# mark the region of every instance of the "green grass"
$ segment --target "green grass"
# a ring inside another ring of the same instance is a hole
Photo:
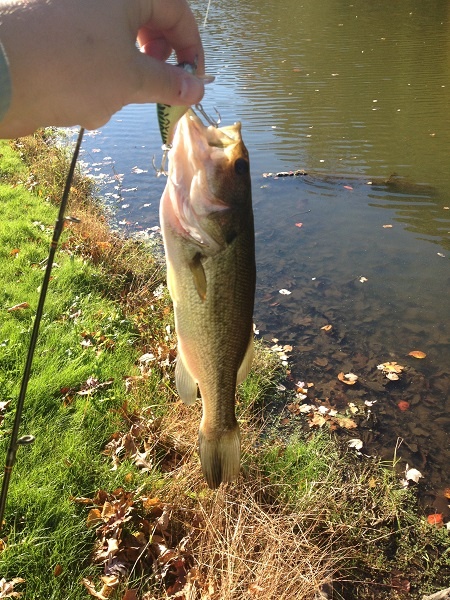
[[[107,299],[101,291],[106,283],[104,275],[81,258],[59,250],[50,284],[23,415],[21,433],[36,435],[34,445],[19,448],[10,486],[3,532],[8,548],[2,553],[0,567],[2,576],[8,579],[19,576],[26,580],[25,598],[82,598],[86,595],[79,583],[81,576],[94,571],[88,560],[93,533],[86,529],[84,511],[72,503],[70,497],[93,495],[100,486],[115,487],[124,483],[120,472],[112,472],[101,453],[110,435],[117,429],[119,421],[118,410],[126,398],[123,377],[138,373],[135,364],[138,354],[133,345],[137,335],[130,321],[125,318],[116,302]],[[0,278],[2,282],[0,293],[0,385],[1,401],[11,400],[0,433],[1,455],[5,456],[13,419],[13,408],[19,390],[43,273],[41,261],[47,257],[56,208],[20,186],[11,188],[4,184],[0,188]],[[74,396],[70,403],[65,404],[62,388],[79,388],[91,375],[102,382],[114,379],[113,384],[88,396]],[[93,334],[94,345],[85,347],[81,344],[87,331]],[[25,301],[31,306],[11,313],[6,309]],[[52,575],[56,563],[64,568],[59,578]],[[15,160],[9,155],[6,168],[10,169]]]
[[[85,195],[93,187],[77,174],[71,213],[82,217],[83,224],[66,229],[55,260],[24,409],[21,433],[35,435],[35,444],[19,448],[11,482],[2,536],[6,546],[0,550],[0,578],[26,580],[17,586],[24,599],[81,600],[89,597],[80,579],[91,576],[99,590],[103,565],[94,564],[95,540],[110,536],[107,522],[90,529],[85,523],[91,506],[75,502],[74,498],[92,498],[102,489],[110,504],[132,492],[132,521],[119,526],[123,544],[149,529],[161,536],[174,557],[183,558],[193,599],[240,600],[253,596],[267,600],[310,599],[323,582],[333,582],[333,599],[412,599],[446,586],[450,575],[448,530],[429,526],[419,510],[414,490],[403,490],[393,467],[354,453],[327,432],[298,433],[287,440],[265,418],[267,404],[278,403],[276,384],[282,375],[277,357],[258,343],[253,371],[238,392],[238,414],[243,440],[242,478],[214,493],[204,483],[195,446],[201,407],[183,407],[178,401],[173,384],[173,360],[176,341],[167,289],[158,298],[152,293],[165,277],[159,260],[142,244],[112,237],[95,201]],[[51,236],[67,157],[45,133],[21,140],[14,151],[9,143],[0,142],[0,400],[10,402],[0,420],[0,462],[5,457]],[[173,569],[156,581],[150,568],[143,572],[133,568],[109,598],[121,600],[127,588],[136,590],[136,598],[163,600],[174,583]],[[131,439],[153,462],[149,472],[141,471],[125,444]],[[146,352],[156,355],[146,372],[127,389],[125,378],[141,375],[138,358]],[[104,448],[113,437],[122,447],[116,467]],[[80,396],[89,378],[105,385]],[[158,509],[144,508],[143,498],[151,498]],[[163,574],[166,565],[154,554],[154,563]],[[24,302],[30,306],[10,313],[7,309]],[[409,597],[400,590],[406,580],[410,586]],[[162,513],[168,515],[163,527],[158,520]],[[147,534],[146,545],[152,549],[152,535]]]

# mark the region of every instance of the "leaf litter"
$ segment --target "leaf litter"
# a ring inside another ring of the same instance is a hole
[[[284,410],[280,412],[278,423],[283,435],[288,435],[300,426],[306,430],[327,428],[347,440],[355,438],[354,433],[359,432],[358,438],[363,441],[366,454],[379,455],[381,449],[389,445],[394,456],[396,442],[400,439],[403,445],[398,468],[409,461],[424,472],[428,482],[432,476],[442,476],[443,480],[435,494],[423,495],[424,508],[428,509],[438,502],[444,488],[448,487],[448,473],[436,471],[427,459],[433,452],[433,440],[423,423],[427,422],[430,409],[437,402],[429,392],[438,385],[442,387],[441,394],[446,395],[450,392],[450,376],[445,373],[438,373],[431,378],[414,368],[412,362],[406,363],[391,354],[387,360],[381,356],[381,347],[376,351],[363,347],[357,350],[349,344],[345,334],[341,330],[334,311],[326,310],[318,315],[299,312],[284,333],[289,336],[292,351],[283,364],[286,368],[285,395],[287,399]],[[298,389],[298,375],[315,383],[313,389]],[[420,350],[406,350],[405,355],[413,361],[418,358],[425,358],[426,354]],[[445,414],[440,413],[437,404],[434,413],[438,423],[448,424]],[[379,431],[383,421],[390,423],[390,431]],[[260,316],[259,328],[263,331],[267,326]],[[283,346],[279,341],[274,351],[280,352]],[[281,311],[284,307],[276,305],[274,310]],[[447,520],[450,515],[450,509],[444,513]],[[275,329],[272,323],[268,330]]]

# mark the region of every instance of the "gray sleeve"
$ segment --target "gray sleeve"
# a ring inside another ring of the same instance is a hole
[[[0,41],[0,121],[3,119],[10,105],[11,97],[11,81],[8,62],[3,46]]]

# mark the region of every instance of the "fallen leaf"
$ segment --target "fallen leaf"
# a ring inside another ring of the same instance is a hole
[[[15,256],[20,252],[20,249],[16,248],[15,248],[10,251],[10,255]]]
[[[361,439],[355,438],[354,439],[350,439],[348,442],[348,446],[351,448],[355,448],[356,450],[360,450],[363,446],[363,442]]]
[[[410,480],[416,482],[414,483],[419,483],[420,478],[424,478],[421,472],[414,468],[409,468],[409,465],[406,465],[406,469],[405,474],[406,480]]]
[[[398,591],[402,592],[409,593],[411,584],[409,580],[405,578],[400,576],[395,576],[397,577],[392,577],[391,582],[392,588]]]
[[[349,373],[345,374],[342,372],[340,372],[337,377],[342,382],[348,385],[354,385],[358,379],[358,376],[353,373]]]
[[[11,581],[7,581],[4,577],[0,581],[0,598],[7,598],[18,597],[22,596],[22,593],[13,591],[16,584],[25,582],[25,580],[21,578],[17,577],[12,579]]]
[[[409,402],[405,401],[399,401],[397,404],[398,408],[402,411],[406,411],[409,410],[410,406]]]
[[[390,372],[386,374],[386,377],[391,380],[396,381],[394,380],[399,380],[399,376],[396,374],[398,373]]]
[[[7,309],[9,311],[7,312],[12,312],[20,310],[29,308],[30,306],[27,302],[23,302]]]
[[[72,496],[68,499],[70,499],[70,501],[80,504],[85,504],[85,505],[89,504],[93,504],[93,500],[89,498],[85,497],[74,497]]]
[[[427,356],[426,353],[423,352],[419,350],[410,351],[408,355],[413,357],[417,359],[423,359]]]
[[[161,502],[159,498],[155,497],[153,498],[142,498],[142,504],[144,509],[148,510],[152,508],[161,504]]]
[[[326,423],[326,419],[320,414],[318,413],[314,413],[312,417],[310,418],[309,425],[311,427],[321,427]]]
[[[352,429],[357,427],[357,426],[356,422],[351,419],[347,417],[334,417],[334,421],[341,427],[347,429]]]
[[[82,583],[85,587],[90,595],[100,600],[108,600],[112,594],[113,588],[107,585],[103,585],[101,591],[97,592],[94,582],[91,580],[86,578],[82,578]]]
[[[122,600],[138,600],[137,591],[138,590],[130,589],[128,590],[127,590],[122,598]]]
[[[57,577],[62,574],[63,570],[62,566],[59,564],[57,564],[54,569],[53,572],[54,577]]]
[[[429,514],[427,518],[427,522],[431,525],[438,526],[442,526],[443,524],[443,515],[439,513],[434,513],[436,514]]]
[[[89,511],[88,516],[86,522],[87,527],[90,528],[95,527],[104,521],[102,519],[102,515],[99,509],[94,508]]]
[[[328,364],[328,359],[324,357],[318,357],[314,360],[314,364],[321,367],[326,367]]]
[[[392,372],[401,373],[401,371],[405,369],[404,368],[403,366],[399,365],[395,362],[385,362],[387,363],[379,364],[376,369],[382,370],[386,372]]]

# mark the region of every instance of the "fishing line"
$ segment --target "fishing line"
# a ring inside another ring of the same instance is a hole
[[[208,0],[208,3],[206,12],[203,24],[203,27],[206,27],[209,11],[211,3],[211,0]]]
[[[78,156],[85,128],[80,128],[74,152],[72,158],[63,193],[50,247],[47,263],[35,316],[31,337],[17,404],[4,471],[4,475],[0,497],[0,530],[2,526],[10,480],[17,452],[19,446],[33,443],[35,438],[31,435],[18,437],[20,425],[28,383],[30,378],[32,363],[41,321],[54,258],[57,248],[59,239],[64,227],[65,220],[76,220],[69,217],[65,218],[64,213],[66,208]]]

